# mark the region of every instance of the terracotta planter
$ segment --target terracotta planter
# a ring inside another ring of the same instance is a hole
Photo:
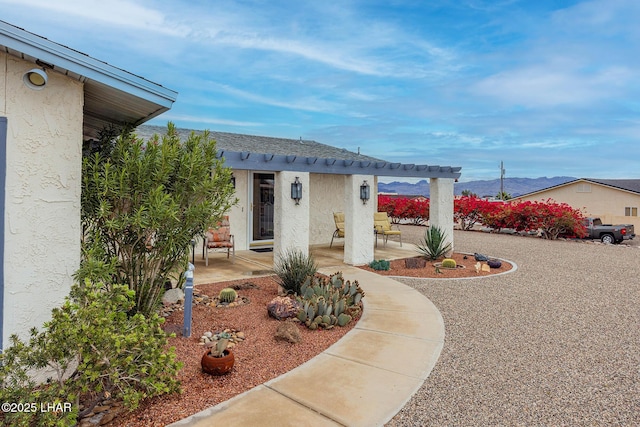
[[[203,372],[208,373],[212,375],[223,375],[229,372],[233,368],[234,362],[234,357],[233,353],[230,349],[226,349],[224,352],[222,357],[214,357],[207,351],[203,356],[201,360],[201,364]]]

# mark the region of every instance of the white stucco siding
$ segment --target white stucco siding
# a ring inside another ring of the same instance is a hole
[[[43,90],[35,91],[23,85],[22,76],[34,64],[6,55],[0,55],[0,62],[7,71],[0,90],[3,112],[8,119],[5,211],[5,235],[3,333],[3,345],[7,343],[10,334],[17,333],[24,337],[31,327],[37,327],[50,318],[51,309],[60,305],[68,293],[72,283],[72,275],[80,265],[80,210],[83,107],[83,85],[53,71],[48,71],[48,84]]]
[[[309,248],[310,187],[309,182],[310,174],[306,172],[295,172],[283,171],[275,173],[274,191],[275,195],[274,210],[274,256],[278,256],[289,250],[298,250],[307,256]],[[297,177],[302,184],[302,198],[297,205],[291,197],[291,185]]]
[[[238,199],[238,203],[232,207],[229,213],[231,233],[234,235],[235,250],[249,250],[248,221],[248,216],[250,212],[250,202],[248,198],[249,192],[249,172],[245,170],[234,170],[233,174],[235,178],[235,193],[234,197]]]
[[[438,227],[446,234],[448,241],[451,245],[451,251],[454,251],[454,234],[453,236],[454,222],[453,214],[454,206],[454,180],[446,178],[430,178],[430,204],[429,225]]]
[[[374,243],[373,214],[376,205],[369,200],[365,205],[360,198],[360,187],[365,180],[369,183],[374,183],[374,177],[369,175],[350,175],[346,177],[344,202],[345,206],[345,229],[344,262],[353,265],[360,265],[370,263],[374,258]]]
[[[345,175],[323,174],[311,174],[309,195],[310,201],[310,228],[309,241],[310,245],[328,244],[335,230],[335,224],[333,216],[333,212],[344,212]]]

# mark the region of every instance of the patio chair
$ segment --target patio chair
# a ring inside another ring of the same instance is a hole
[[[384,245],[385,247],[389,236],[398,236],[400,240],[400,245],[402,248],[402,235],[400,229],[392,229],[392,225],[386,212],[375,212],[374,215],[374,229],[376,240],[376,247],[378,240],[378,236],[382,236]]]
[[[203,257],[205,260],[205,265],[208,266],[209,252],[210,249],[226,249],[228,259],[231,253],[233,254],[232,262],[235,262],[235,253],[234,236],[230,232],[229,216],[224,216],[222,220],[215,226],[217,227],[209,228],[205,233],[203,244]]]
[[[345,238],[345,217],[343,212],[333,212],[334,220],[336,228],[331,239],[330,248],[332,247],[333,241],[336,238]]]

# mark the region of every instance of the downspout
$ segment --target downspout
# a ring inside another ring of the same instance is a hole
[[[0,237],[0,323],[0,354],[3,350],[4,338],[3,320],[4,322],[4,269],[5,259],[4,255],[5,235],[5,213],[6,179],[6,151],[7,129],[7,117],[0,117]]]

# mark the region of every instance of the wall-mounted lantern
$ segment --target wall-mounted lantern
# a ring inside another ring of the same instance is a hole
[[[236,188],[236,179],[233,173],[231,175],[231,183],[234,189]]]
[[[360,198],[363,202],[365,205],[370,198],[370,187],[367,182],[366,179],[360,187]]]
[[[302,198],[302,183],[299,181],[299,177],[295,177],[295,181],[291,184],[291,198],[295,201],[296,205],[299,205],[299,203]]]

